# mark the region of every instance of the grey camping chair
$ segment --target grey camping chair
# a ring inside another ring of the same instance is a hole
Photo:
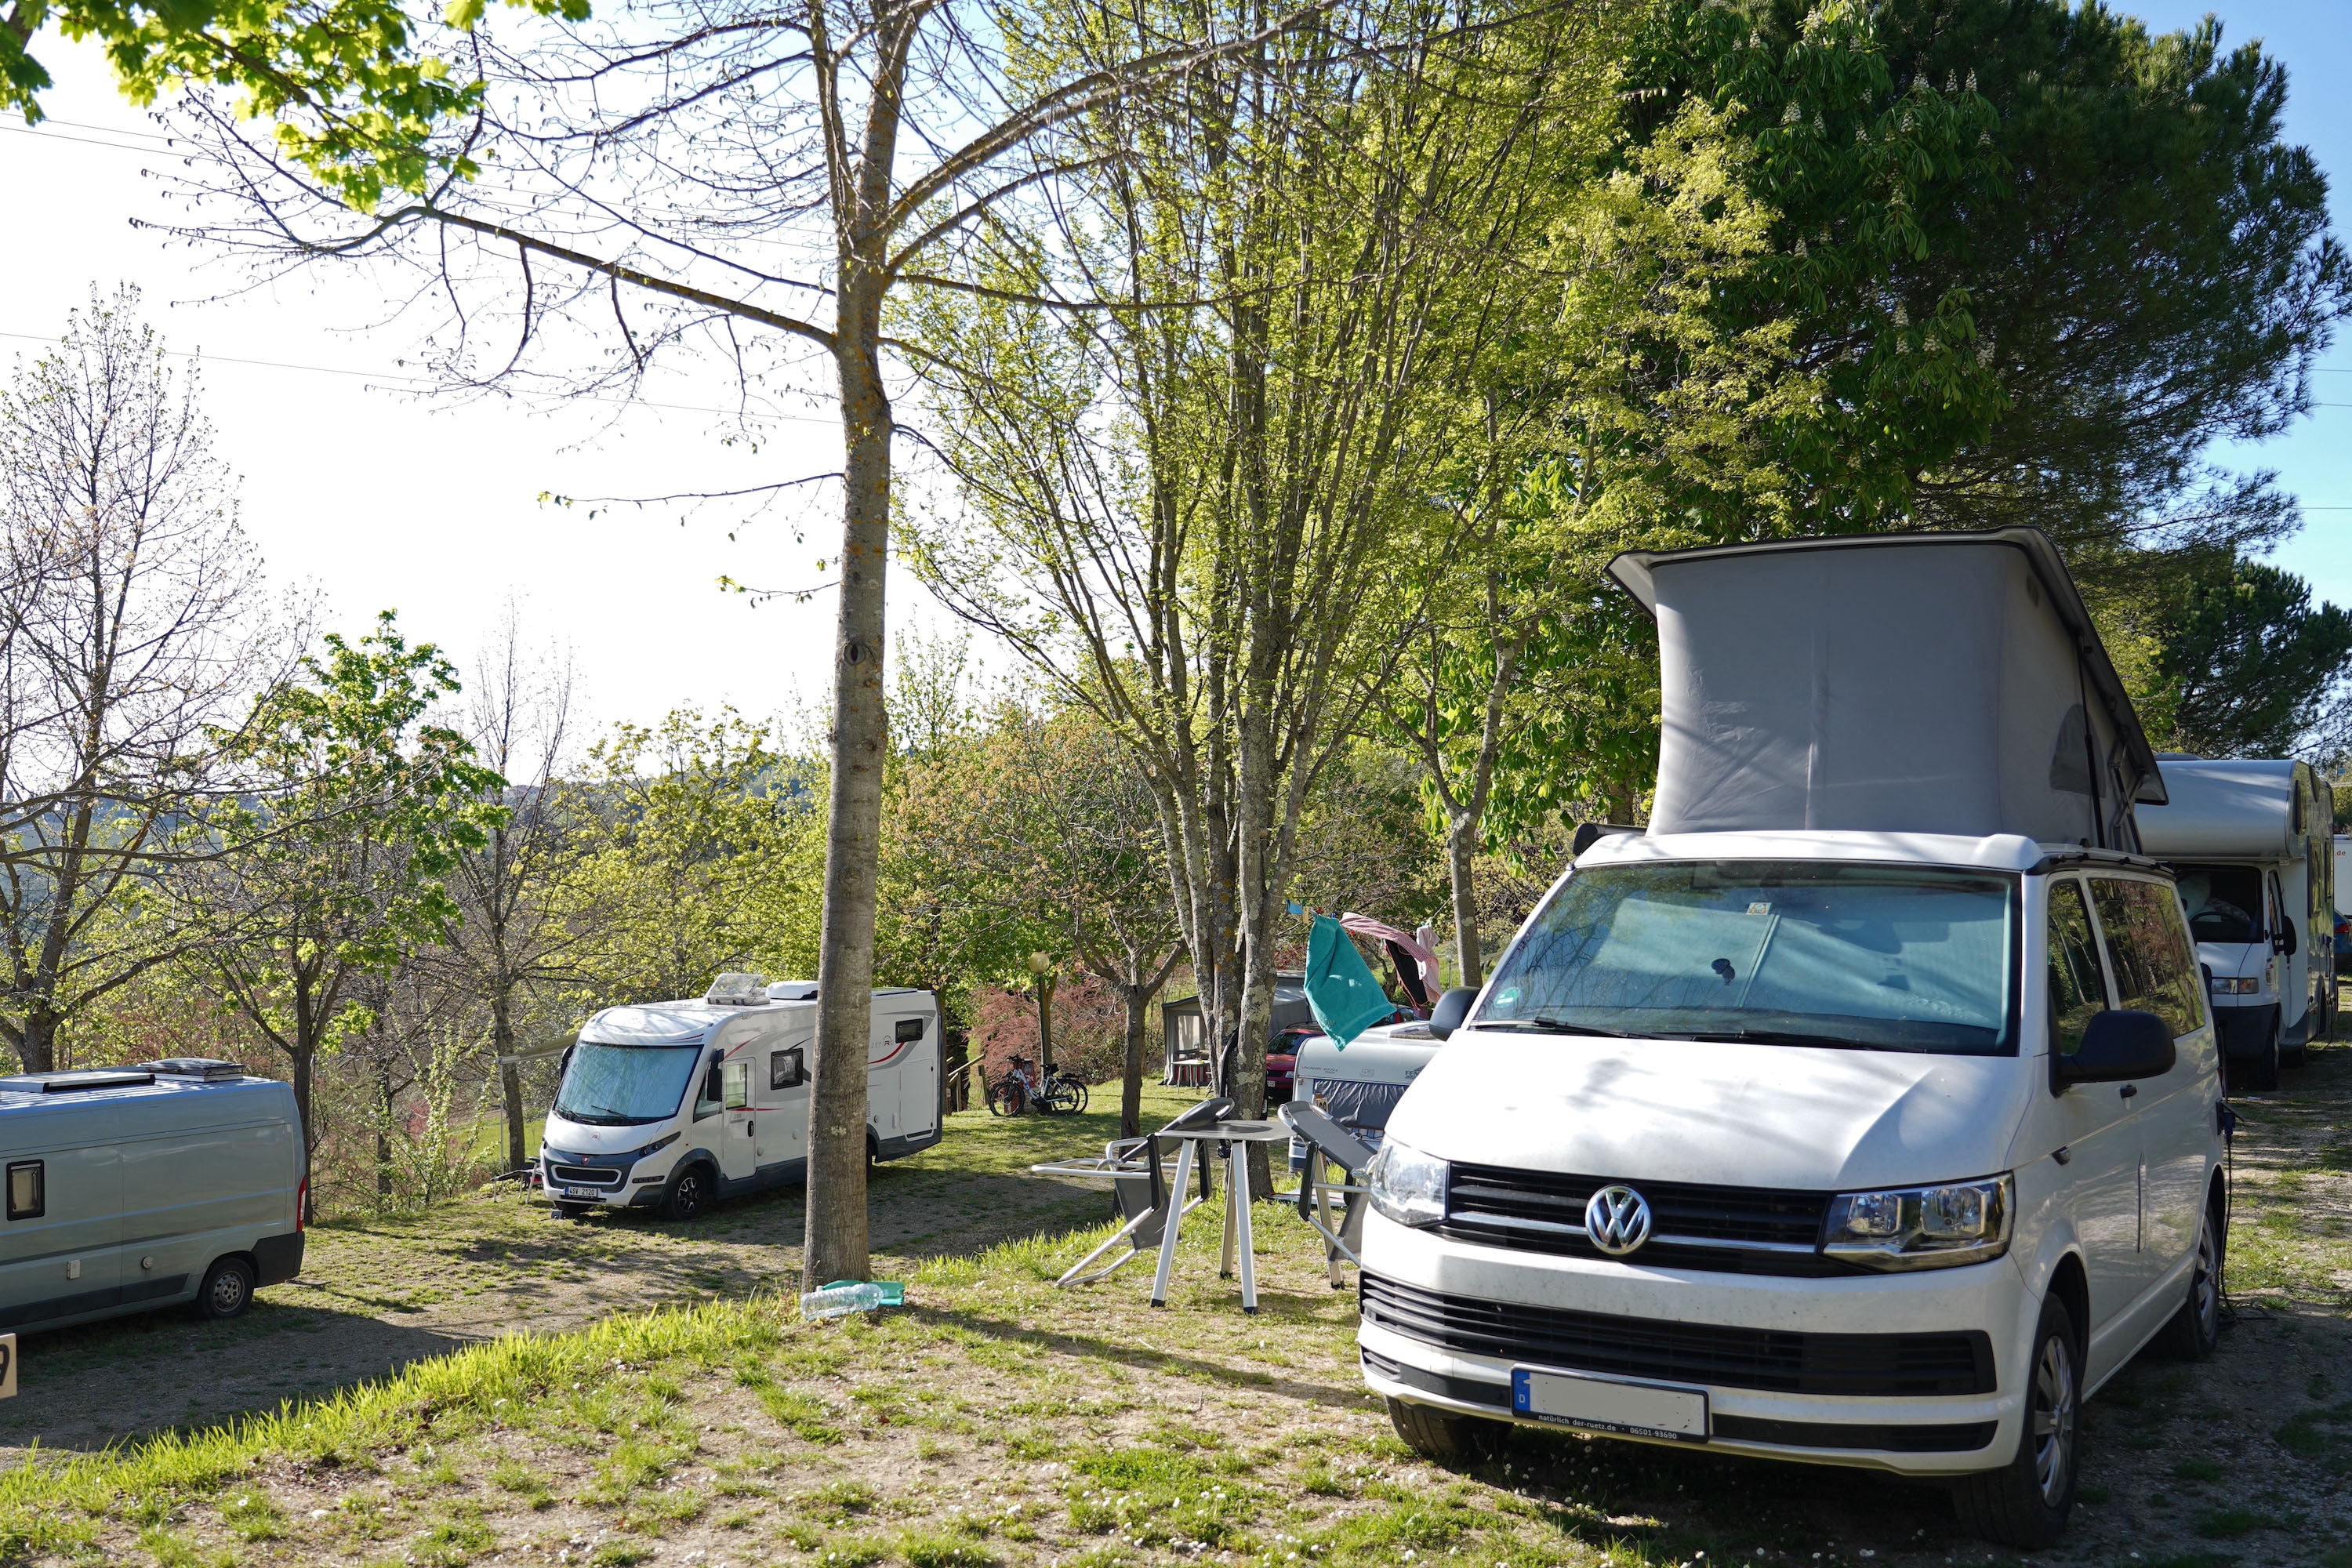
[[[1153,1134],[1106,1143],[1102,1156],[1032,1165],[1033,1173],[1108,1180],[1122,1227],[1056,1279],[1062,1288],[1104,1279],[1131,1259],[1158,1248],[1164,1236],[1170,1206],[1171,1178],[1164,1166],[1169,1154],[1161,1141],[1168,1132],[1211,1125],[1231,1115],[1233,1101],[1219,1097],[1194,1105]],[[1210,1176],[1205,1163],[1201,1167],[1199,1196],[1186,1195],[1181,1212],[1188,1213],[1210,1194]],[[1105,1253],[1123,1246],[1126,1250],[1104,1268],[1091,1268]]]
[[[1370,1194],[1366,1177],[1373,1152],[1324,1111],[1312,1104],[1295,1100],[1279,1108],[1279,1117],[1306,1145],[1306,1163],[1297,1194],[1298,1212],[1326,1240],[1329,1284],[1335,1289],[1343,1288],[1342,1259],[1360,1268],[1364,1207]],[[1327,1165],[1340,1172],[1345,1180],[1335,1183],[1325,1178]],[[1335,1195],[1341,1200],[1338,1224],[1334,1229],[1331,1201]]]

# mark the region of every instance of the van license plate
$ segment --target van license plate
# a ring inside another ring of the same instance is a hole
[[[604,1193],[603,1189],[590,1187],[570,1186],[562,1189],[565,1196],[574,1198],[583,1198],[593,1199],[602,1197]]]
[[[1513,1409],[1521,1416],[1600,1432],[1684,1442],[1707,1442],[1710,1429],[1707,1395],[1705,1391],[1516,1367],[1513,1373]]]

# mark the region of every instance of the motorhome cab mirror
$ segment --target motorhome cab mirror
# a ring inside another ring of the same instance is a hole
[[[1392,1102],[1365,1184],[1359,1339],[1362,1373],[1405,1444],[1433,1459],[1474,1454],[1511,1424],[1948,1482],[1964,1528],[2012,1549],[2051,1546],[2074,1506],[2082,1404],[2150,1344],[2200,1361],[2218,1344],[2224,1151],[2214,1025],[2223,979],[2270,965],[2264,900],[2301,918],[2325,905],[2309,880],[2250,892],[2273,868],[2199,841],[2204,884],[2148,852],[2138,822],[2168,809],[2167,779],[2055,546],[2032,529],[1779,541],[1619,558],[1610,572],[1657,619],[1660,768],[1642,830],[1592,834],[1511,941],[1476,998],[1448,992],[1426,1029],[1448,1037]],[[2262,953],[2202,981],[2196,921]],[[2276,839],[2286,841],[2288,791],[2277,790]],[[2314,788],[2305,821],[2331,820]]]
[[[2160,1077],[2171,1071],[2177,1060],[2177,1047],[2169,1026],[2155,1014],[2126,1009],[2107,1009],[2091,1016],[2081,1046],[2074,1054],[2055,1056],[2056,1075],[2062,1084],[2091,1084],[2132,1081]]]
[[[1448,1039],[1454,1032],[1461,1027],[1478,994],[1476,989],[1458,987],[1447,990],[1441,996],[1433,1009],[1428,1024],[1429,1032],[1439,1040]]]

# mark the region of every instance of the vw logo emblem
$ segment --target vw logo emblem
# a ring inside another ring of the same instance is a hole
[[[1649,1238],[1653,1218],[1647,1201],[1635,1190],[1621,1184],[1605,1186],[1594,1192],[1585,1206],[1584,1221],[1588,1237],[1597,1248],[1607,1254],[1621,1257],[1633,1253]]]

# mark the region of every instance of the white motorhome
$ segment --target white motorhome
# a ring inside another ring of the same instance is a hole
[[[1391,1113],[1412,1081],[1421,1074],[1442,1043],[1427,1022],[1415,1020],[1370,1027],[1343,1048],[1325,1036],[1309,1037],[1297,1052],[1293,1098],[1317,1106],[1370,1149],[1378,1149]],[[1294,1138],[1291,1159],[1294,1169],[1304,1166],[1306,1146]]]
[[[1448,992],[1430,1023],[1446,1040],[1388,1117],[1362,1247],[1360,1364],[1405,1441],[1433,1457],[1476,1451],[1513,1424],[1561,1426],[1640,1441],[1949,1479],[1964,1524],[1984,1537],[2031,1549],[2056,1539],[2074,1504],[2081,1403],[2154,1339],[2200,1359],[2218,1342],[2224,1211],[2221,1085],[2205,995],[2170,871],[2138,851],[2133,808],[2164,800],[2157,763],[2057,552],[2037,530],[1769,542],[1618,559],[1611,574],[1657,617],[1663,693],[1660,773],[1647,831],[1602,837],[1580,854],[1508,946],[1482,993]]]
[[[2280,1065],[2300,1066],[2306,1043],[2332,1033],[2336,1011],[2334,801],[2329,782],[2308,763],[2284,760],[2210,760],[2168,755],[2158,760],[2169,802],[2138,808],[2137,818],[2143,847],[2173,867],[2210,992],[2220,1046],[2231,1083],[2259,1092],[2276,1089]]]
[[[577,1217],[598,1206],[656,1208],[671,1218],[693,1218],[711,1201],[803,1180],[816,1005],[814,984],[723,973],[704,998],[604,1009],[588,1021],[565,1056],[556,1101],[544,1124],[540,1163],[542,1183],[559,1211]],[[885,989],[873,993],[868,1053],[868,1156],[876,1162],[902,1158],[939,1142],[944,1108],[938,1003],[927,990]]]
[[[177,1058],[123,1068],[85,1069],[0,1077],[0,1331],[45,1330],[175,1304],[193,1304],[200,1316],[223,1320],[243,1313],[257,1289],[295,1278],[303,1259],[307,1155],[292,1089],[284,1082],[251,1077],[233,1062]]]

